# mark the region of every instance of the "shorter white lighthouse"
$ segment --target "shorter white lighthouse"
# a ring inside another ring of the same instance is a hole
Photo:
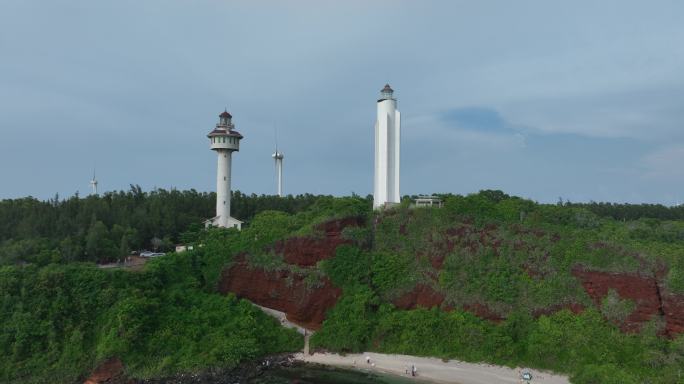
[[[240,141],[243,137],[239,132],[235,131],[232,122],[232,116],[226,110],[219,115],[219,122],[216,126],[207,136],[210,140],[210,149],[216,151],[218,160],[217,167],[216,211],[216,216],[204,222],[206,226],[210,225],[218,227],[241,229],[242,222],[230,216],[231,196],[231,171],[232,153],[239,151],[239,145]]]
[[[272,156],[275,161],[276,174],[277,182],[277,195],[282,198],[283,195],[283,163],[284,155],[281,151],[280,153],[276,145],[276,149]]]

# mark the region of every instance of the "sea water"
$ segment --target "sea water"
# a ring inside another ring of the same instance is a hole
[[[248,382],[251,384],[358,384],[393,384],[424,383],[417,378],[386,375],[366,371],[342,369],[317,365],[298,365],[296,366],[270,369],[257,378]]]

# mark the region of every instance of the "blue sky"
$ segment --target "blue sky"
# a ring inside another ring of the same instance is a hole
[[[377,93],[387,81],[394,87],[402,115],[402,194],[441,192],[468,193],[490,188],[548,203],[561,198],[576,201],[651,202],[673,204],[684,200],[684,2],[678,1],[372,1],[93,1],[1,0],[0,5],[0,198],[86,194],[92,170],[96,167],[101,190],[127,189],[130,183],[144,187],[214,190],[216,160],[205,138],[226,106],[244,139],[233,164],[233,187],[248,193],[272,193],[276,190],[272,154],[277,129],[279,146],[285,154],[285,193],[367,194],[372,191],[373,129]]]

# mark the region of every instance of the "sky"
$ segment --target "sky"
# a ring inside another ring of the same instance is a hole
[[[144,188],[215,190],[216,154],[210,151],[208,137],[225,107],[233,116],[233,124],[245,137],[233,159],[232,187],[246,193],[275,194],[274,143],[284,152],[284,192],[343,195],[372,193],[374,124],[379,90],[388,82],[394,88],[402,118],[401,194],[472,193],[482,189],[495,189],[541,202],[564,200],[675,204],[684,202],[684,1],[526,1],[320,1],[118,0],[106,1],[0,0],[0,198],[87,195],[94,168],[102,191],[127,190],[132,183]]]

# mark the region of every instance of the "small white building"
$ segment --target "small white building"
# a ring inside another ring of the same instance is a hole
[[[188,251],[190,251],[194,249],[194,246],[192,245],[178,244],[175,247],[175,252],[178,253]]]
[[[205,226],[213,226],[227,228],[234,228],[241,229],[242,222],[230,216],[231,194],[231,179],[232,153],[239,151],[239,145],[240,141],[243,137],[239,132],[235,131],[232,122],[232,116],[226,110],[219,115],[219,122],[216,126],[207,136],[210,140],[210,149],[216,151],[218,160],[217,165],[216,216],[205,221]]]
[[[433,207],[440,208],[443,206],[443,202],[441,198],[434,196],[419,196],[415,201],[415,207]]]

